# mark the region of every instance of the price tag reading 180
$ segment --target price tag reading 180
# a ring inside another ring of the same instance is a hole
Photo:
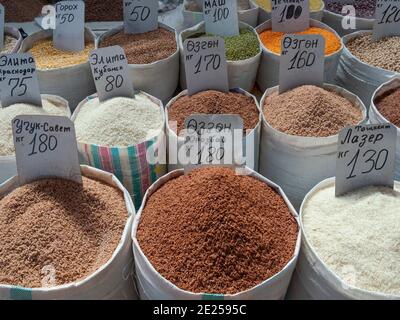
[[[28,53],[22,53],[20,54],[10,54],[0,55],[0,92],[1,106],[4,108],[16,103],[26,103],[41,107],[42,105],[35,63],[33,56]]]
[[[310,19],[309,0],[272,0],[272,31],[279,32],[290,33],[304,31],[310,27]]]
[[[239,20],[237,10],[237,1],[227,0],[203,0],[203,11],[205,26],[206,33],[219,36],[234,36],[239,34]]]
[[[224,41],[222,38],[214,37],[204,37],[196,39],[188,39],[184,41],[184,54],[185,72],[189,96],[198,92],[206,90],[214,90],[226,92],[229,91],[228,73]]]
[[[376,5],[375,18],[373,30],[373,38],[378,41],[381,38],[389,36],[396,36],[400,35],[400,0],[377,0]]]
[[[55,177],[71,180],[82,184],[81,173],[79,163],[75,131],[73,122],[66,117],[35,115],[21,115],[13,119],[12,126],[18,173],[21,186],[39,179]]]
[[[53,43],[54,47],[60,50],[65,51],[79,52],[84,50],[85,44],[84,30],[85,14],[85,3],[82,1],[75,1],[64,1],[56,3],[56,28],[53,33]]]
[[[90,57],[90,64],[97,91],[100,102],[115,97],[124,97],[133,98],[134,92],[131,77],[129,73],[127,59],[123,48],[119,46],[111,46],[113,47],[100,48],[92,51]]]
[[[144,33],[158,29],[158,11],[159,7],[158,0],[124,0],[123,7],[124,15],[124,27],[125,33],[130,34],[135,34]]]
[[[280,57],[279,86],[280,84],[279,91],[282,93],[302,85],[306,85],[306,84],[319,86],[323,85],[324,79],[325,44],[325,39],[320,35],[286,35],[282,41],[282,53]]]
[[[345,128],[340,132],[338,146],[336,174],[336,196],[340,196],[353,190],[368,186],[388,186],[393,188],[394,184],[394,177],[396,150],[397,130],[392,124],[383,124],[381,125],[362,125]]]

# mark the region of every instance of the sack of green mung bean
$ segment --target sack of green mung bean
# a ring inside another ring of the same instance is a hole
[[[261,45],[257,34],[254,29],[241,21],[240,25],[240,35],[231,37],[224,37],[228,69],[229,88],[241,88],[246,91],[250,91],[253,89],[256,79],[261,56]],[[203,21],[197,25],[182,32],[179,37],[179,42],[181,58],[180,64],[180,79],[182,89],[187,88],[184,60],[183,56],[184,52],[183,44],[185,40],[193,37],[197,38],[205,35],[205,25]]]

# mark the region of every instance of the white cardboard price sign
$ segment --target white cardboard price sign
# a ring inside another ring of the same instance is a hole
[[[82,1],[72,0],[74,1],[61,1],[56,4],[56,28],[53,32],[53,43],[54,47],[60,50],[65,51],[79,52],[85,49],[84,25],[85,21],[85,3]]]
[[[28,53],[20,53],[16,54],[8,54],[0,55],[0,92],[1,106],[4,108],[17,103],[26,103],[41,107],[42,103],[38,81],[35,62],[33,56]]]
[[[243,163],[242,153],[243,147],[243,121],[241,117],[237,115],[223,114],[196,114],[188,117],[185,121],[185,150],[187,162],[185,168],[186,171],[190,171],[195,167],[201,165],[233,165],[238,162]]]
[[[127,59],[123,48],[119,46],[111,46],[113,47],[100,48],[92,51],[89,60],[98,95],[100,102],[115,97],[125,97],[132,98],[134,95],[134,91],[131,77],[129,73]]]
[[[368,186],[383,186],[394,187],[394,177],[396,150],[397,132],[396,127],[390,124],[382,124],[380,125],[361,125],[349,127],[342,130],[339,135],[336,169],[336,196],[342,195],[354,190]]]
[[[201,37],[203,38],[190,39],[184,40],[184,55],[185,71],[189,96],[205,90],[215,90],[225,92],[229,91],[228,73],[224,41],[222,38],[214,37]]]
[[[158,29],[158,15],[159,5],[158,0],[124,0],[123,6],[124,16],[124,29],[125,33],[130,34],[136,34],[149,32]]]
[[[311,85],[322,86],[324,81],[325,44],[325,39],[320,35],[285,35],[282,41],[282,52],[280,58],[279,81],[279,92],[282,93],[302,85]]]
[[[4,46],[4,36],[5,18],[5,9],[3,5],[1,3],[0,6],[0,48],[1,50]]]
[[[74,125],[72,121],[66,117],[54,116],[32,115],[21,115],[13,119],[12,126],[18,172],[20,184],[23,185],[44,178],[59,178],[71,180],[82,184],[82,179],[78,157],[77,144]]]
[[[375,18],[373,30],[373,38],[378,41],[381,38],[389,36],[400,36],[400,0],[377,0],[376,5]]]
[[[237,10],[237,1],[227,0],[203,0],[203,12],[205,24],[206,33],[219,36],[234,36],[239,34],[239,20]]]
[[[272,0],[272,30],[276,32],[280,32],[289,33],[298,32],[306,30],[310,27],[310,19],[309,0]]]

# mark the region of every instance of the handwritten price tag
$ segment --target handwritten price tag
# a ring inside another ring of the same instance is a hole
[[[234,36],[239,34],[239,22],[237,10],[237,1],[227,0],[203,0],[203,12],[205,24],[206,33],[219,36]]]
[[[282,41],[282,53],[280,58],[279,81],[279,91],[282,93],[299,86],[308,84],[311,85],[322,86],[324,81],[325,44],[325,41],[323,37],[319,35],[286,35]]]
[[[201,165],[234,165],[238,160],[242,160],[243,125],[243,121],[241,117],[237,115],[209,114],[196,114],[188,117],[185,121],[185,151],[187,156],[188,162],[184,169],[189,172],[195,167]]]
[[[20,184],[23,185],[44,178],[59,178],[71,180],[82,184],[82,180],[78,157],[77,145],[74,125],[72,121],[66,117],[35,115],[21,115],[13,119],[12,124],[13,135],[16,154],[17,168]]]
[[[60,50],[65,51],[79,52],[85,49],[84,27],[85,19],[85,3],[82,1],[64,1],[56,3],[56,28],[53,33],[53,43],[54,47]]]
[[[279,32],[290,33],[304,31],[310,27],[310,19],[309,0],[272,0],[272,31]]]
[[[205,90],[214,90],[228,92],[229,88],[227,64],[226,58],[224,41],[222,38],[212,37],[204,37],[196,39],[188,39],[184,41],[184,53],[185,71],[189,96]]]
[[[381,38],[389,36],[396,36],[400,35],[400,0],[377,0],[376,5],[375,18],[373,30],[373,38],[378,41]]]
[[[41,107],[42,103],[38,81],[35,62],[33,56],[28,53],[23,53],[19,54],[10,54],[0,55],[0,92],[1,106],[4,108],[17,103],[26,103]]]
[[[131,77],[129,73],[127,59],[123,48],[119,46],[111,46],[113,47],[100,48],[92,51],[90,57],[90,64],[100,102],[115,97],[127,97],[132,98],[134,94],[134,91]]]
[[[125,33],[130,34],[135,34],[144,33],[158,29],[158,11],[159,7],[158,0],[124,0],[124,27]]]
[[[345,128],[340,132],[338,146],[336,176],[336,197],[357,189],[368,186],[385,186],[394,187],[394,177],[396,150],[397,132],[396,127],[390,124],[384,124],[380,125],[362,125]]]

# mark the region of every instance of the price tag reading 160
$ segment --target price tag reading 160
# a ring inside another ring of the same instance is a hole
[[[360,125],[346,128],[341,131],[339,136],[336,173],[336,195],[339,196],[351,191],[357,189],[367,186],[394,186],[394,176],[397,130],[392,124],[382,124],[380,125]]]

